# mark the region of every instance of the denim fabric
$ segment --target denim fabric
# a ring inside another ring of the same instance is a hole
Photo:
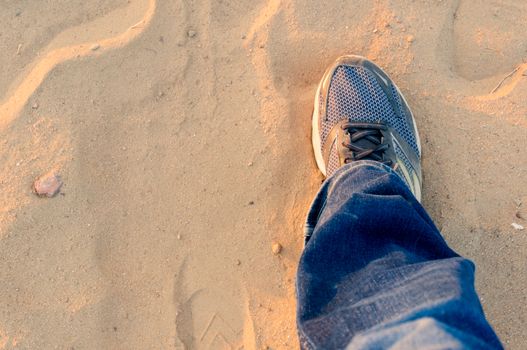
[[[373,161],[358,161],[342,167],[323,184],[309,212],[306,225],[306,245],[299,264],[297,279],[297,320],[301,349],[501,349],[502,345],[485,318],[483,311],[474,287],[474,264],[449,248],[430,218],[402,180],[391,168]]]

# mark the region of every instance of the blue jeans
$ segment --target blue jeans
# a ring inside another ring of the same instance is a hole
[[[449,248],[430,218],[402,180],[392,169],[377,162],[359,161],[344,166],[323,184],[310,209],[306,225],[306,245],[299,264],[297,279],[297,322],[301,349],[502,349],[502,345],[486,319],[474,287],[474,264]]]

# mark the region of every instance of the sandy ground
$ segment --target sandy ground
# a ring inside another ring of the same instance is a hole
[[[294,0],[242,1],[136,0],[48,1],[11,0],[0,4],[0,349],[293,349],[298,346],[294,321],[294,276],[302,245],[302,225],[305,212],[322,179],[315,166],[310,143],[310,116],[315,88],[326,66],[343,53],[361,54],[374,60],[395,79],[414,108],[423,143],[425,181],[423,202],[454,249],[477,262],[477,285],[486,313],[508,349],[526,349],[527,332],[527,231],[514,230],[512,222],[527,226],[527,204],[527,77],[526,4],[523,0],[335,1]],[[59,196],[41,199],[31,192],[34,178],[53,170],[65,181]],[[271,252],[272,242],[281,242],[283,249],[277,256]],[[498,82],[514,71],[498,88]]]

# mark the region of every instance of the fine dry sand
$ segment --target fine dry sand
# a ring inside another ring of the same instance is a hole
[[[527,349],[527,230],[514,230],[513,222],[527,227],[527,39],[527,3],[522,0],[421,0],[333,1],[295,0],[241,1],[139,0],[45,1],[14,0],[0,2],[0,349],[296,349],[294,278],[303,238],[301,229],[306,210],[322,179],[315,166],[310,141],[310,119],[315,88],[326,66],[341,54],[354,53],[373,59],[395,79],[414,109],[423,142],[424,204],[453,248],[477,263],[477,286],[487,315],[508,349]],[[31,191],[34,179],[50,170],[57,172],[65,183],[55,198],[39,198]],[[270,249],[278,241],[284,248],[277,256]]]

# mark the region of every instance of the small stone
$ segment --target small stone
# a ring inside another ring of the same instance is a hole
[[[373,31],[373,33],[377,33],[378,31],[378,30],[376,27]]]
[[[179,233],[177,236],[178,241],[179,240],[181,240],[181,236]]]
[[[248,168],[249,167],[253,166],[253,162],[249,162],[248,164]]]
[[[238,258],[236,261],[236,265],[238,266],[241,265],[241,262]]]
[[[198,33],[194,30],[190,29],[189,31],[188,29],[187,36],[190,38],[194,38],[197,34]]]
[[[98,44],[93,44],[95,45],[91,46],[90,50],[93,51],[95,51],[99,49],[100,47],[100,45]]]
[[[50,172],[40,177],[34,182],[33,187],[34,190],[37,195],[42,197],[46,197],[50,198],[55,196],[59,192],[61,187],[63,183],[59,176],[53,172]]]
[[[251,201],[247,204],[251,205],[254,205],[254,201]]]
[[[18,9],[17,11],[16,9],[15,16],[18,17],[22,14],[22,10]]]
[[[415,41],[415,37],[413,35],[409,35],[406,37],[406,41],[409,43],[411,43]]]
[[[32,109],[38,109],[39,108],[39,104],[38,103],[34,103],[32,106]]]
[[[521,225],[513,222],[511,225],[515,230],[524,230],[524,227]]]
[[[282,249],[282,245],[280,243],[274,242],[272,245],[272,253],[275,255],[277,255],[281,253]]]

